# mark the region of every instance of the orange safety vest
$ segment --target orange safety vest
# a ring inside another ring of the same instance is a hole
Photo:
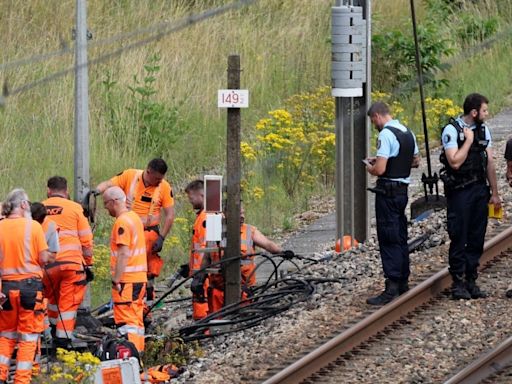
[[[245,257],[245,255],[249,254],[254,254],[255,252],[253,237],[252,238],[254,231],[255,227],[245,223],[241,225],[241,239],[240,243],[241,247],[241,265],[248,265],[254,263],[254,256]]]
[[[42,261],[38,259],[40,253],[48,248],[41,225],[37,222],[26,218],[7,218],[0,221],[0,275],[2,280],[20,280],[33,277],[38,278],[42,278],[43,274],[42,269]]]
[[[59,229],[59,241],[60,249],[56,257],[56,262],[61,262],[66,261],[82,265],[84,261],[86,265],[92,265],[93,234],[88,222],[83,213],[83,209],[78,203],[59,196],[53,196],[42,202],[47,207],[47,213],[50,219],[55,222]]]
[[[144,229],[141,220],[136,213],[131,210],[120,215],[116,220],[113,227],[111,237],[111,261],[110,265],[112,277],[115,273],[115,268],[117,263],[118,251],[120,245],[124,245],[129,247],[129,253],[128,262],[120,282],[129,283],[136,283],[147,282],[147,266],[145,242]]]
[[[191,274],[201,269],[202,262],[204,254],[196,251],[206,247],[205,235],[206,237],[206,212],[202,209],[197,215],[194,223],[191,243],[190,258],[189,265]]]
[[[125,193],[127,198],[126,201],[127,208],[137,213],[143,222],[144,227],[154,226],[160,224],[160,214],[161,208],[166,208],[174,206],[174,199],[172,189],[168,182],[164,180],[157,186],[145,186],[142,175],[144,170],[129,169],[110,179],[112,185],[120,187]]]

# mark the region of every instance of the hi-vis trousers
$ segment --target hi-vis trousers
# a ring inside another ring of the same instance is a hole
[[[2,281],[2,292],[7,296],[7,300],[0,311],[0,380],[6,381],[9,371],[10,360],[17,343],[18,345],[16,371],[14,378],[14,384],[29,384],[32,376],[32,367],[44,321],[42,283],[40,279],[31,278],[22,280],[10,281]]]

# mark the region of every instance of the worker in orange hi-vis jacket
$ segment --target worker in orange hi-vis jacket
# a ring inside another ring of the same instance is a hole
[[[240,215],[241,257],[241,298],[247,298],[250,294],[250,288],[256,285],[256,267],[254,259],[256,246],[274,254],[282,253],[282,257],[289,259],[294,257],[293,251],[289,250],[283,251],[281,247],[269,239],[264,235],[255,227],[245,223],[245,210],[241,204]],[[208,308],[209,313],[217,312],[224,306],[224,280],[221,274],[217,273],[210,273],[208,276],[209,281],[208,296]],[[203,268],[210,264],[221,262],[221,255],[217,252],[205,253],[201,266]],[[194,293],[199,290],[198,285],[205,279],[205,274],[200,274],[191,282],[191,289]]]
[[[54,338],[55,346],[69,349],[76,321],[78,309],[85,295],[87,282],[92,280],[92,273],[93,259],[92,255],[93,243],[93,235],[88,222],[84,215],[81,205],[68,199],[67,180],[60,176],[54,176],[47,180],[47,193],[48,199],[42,202],[46,206],[48,218],[57,224],[59,237],[59,251],[54,262],[48,263],[44,277],[45,295],[48,299],[48,315]]]
[[[0,276],[1,280],[0,307],[0,382],[7,382],[11,358],[17,343],[16,364],[16,370],[13,383],[26,384],[31,383],[33,361],[43,326],[43,285],[42,280],[44,264],[48,261],[48,248],[41,225],[31,219],[30,208],[30,203],[24,189],[15,189],[9,193],[2,207],[2,213],[5,217],[0,223]]]
[[[104,206],[112,217],[116,218],[111,234],[110,244],[111,248],[111,259],[112,293],[114,320],[117,326],[117,331],[120,335],[125,336],[135,345],[139,352],[144,351],[144,326],[143,319],[144,299],[146,291],[147,273],[147,268],[144,229],[141,219],[134,211],[129,211],[126,205],[126,196],[120,187],[110,187],[104,192],[103,197]]]
[[[108,188],[114,186],[120,187],[126,195],[126,207],[138,214],[144,226],[148,267],[147,306],[151,306],[155,297],[154,290],[154,279],[159,276],[163,265],[163,261],[158,254],[162,249],[165,238],[171,230],[174,220],[174,198],[171,186],[164,178],[168,168],[164,160],[159,158],[155,158],[149,162],[145,170],[127,169],[116,176],[99,184],[93,192],[102,193]],[[162,228],[160,228],[161,216],[161,210],[164,214],[164,220]]]
[[[186,186],[185,191],[192,206],[196,211],[196,218],[193,226],[192,233],[190,253],[188,268],[189,272],[189,277],[201,269],[202,262],[204,253],[198,251],[206,247],[206,213],[204,210],[204,182],[201,180],[194,180]],[[202,319],[208,315],[207,291],[208,287],[208,279],[205,279],[203,292],[198,293],[194,293],[192,297],[193,319],[196,320]]]
[[[242,290],[252,287],[256,285],[256,277],[255,248],[257,246],[273,254],[283,253],[282,248],[262,234],[255,226],[245,223],[245,211],[243,206],[241,204],[240,213],[241,235],[241,239],[240,243],[241,247],[241,280]],[[285,251],[288,258],[292,258],[294,256],[292,251]]]

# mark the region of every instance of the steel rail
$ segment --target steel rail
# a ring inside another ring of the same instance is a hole
[[[446,381],[445,384],[476,384],[496,373],[500,372],[504,368],[512,362],[512,337],[510,337],[495,348],[479,358],[459,372]]]
[[[290,365],[264,381],[263,384],[296,384],[309,377],[323,368],[343,354],[353,349],[401,318],[432,299],[450,286],[451,282],[451,277],[446,267],[395,300],[379,309],[364,319]],[[480,269],[503,252],[512,247],[512,226],[485,242],[484,251],[480,260]]]

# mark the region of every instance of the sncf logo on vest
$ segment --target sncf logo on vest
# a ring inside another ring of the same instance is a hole
[[[47,215],[58,215],[62,214],[63,208],[64,207],[56,206],[47,206]]]

